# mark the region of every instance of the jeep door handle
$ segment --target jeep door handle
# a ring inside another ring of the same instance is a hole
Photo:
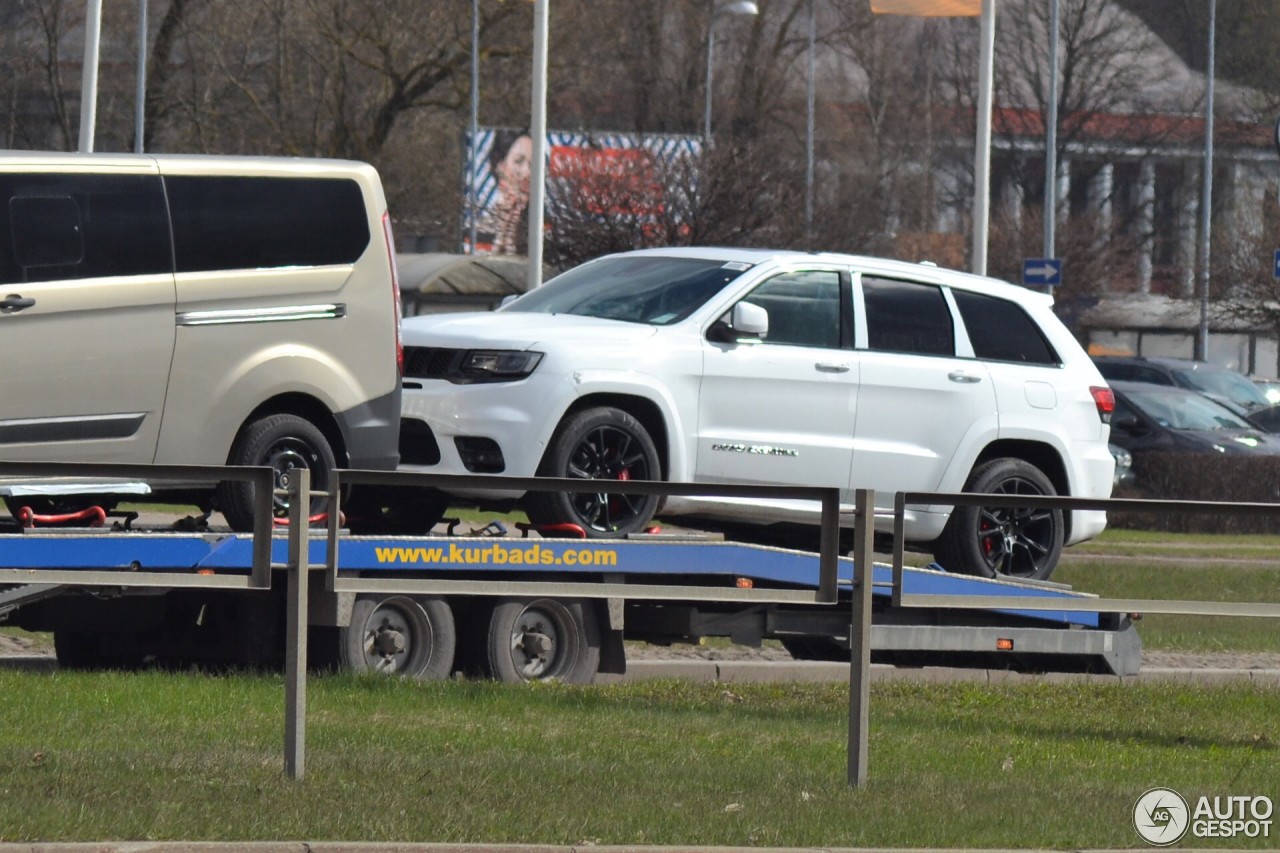
[[[820,372],[831,373],[845,373],[850,371],[850,365],[846,363],[819,362],[815,364],[815,369]]]
[[[35,298],[23,297],[15,294],[11,294],[0,301],[0,313],[14,313],[25,309],[34,306],[36,302]]]
[[[948,378],[953,382],[960,383],[977,383],[981,381],[981,376],[971,374],[961,370],[957,370],[948,374]]]

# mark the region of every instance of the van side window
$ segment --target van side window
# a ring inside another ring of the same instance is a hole
[[[950,310],[939,287],[922,283],[882,278],[864,275],[862,281],[870,350],[927,355],[954,355],[954,327]]]
[[[1058,365],[1060,360],[1037,326],[1021,307],[1007,300],[983,294],[954,289],[952,293],[964,322],[976,356],[981,359],[1047,365]]]
[[[165,178],[173,226],[177,272],[204,272],[221,270],[352,264],[363,254],[371,239],[360,185],[349,179],[255,177],[169,176]]]
[[[0,177],[0,283],[8,284],[103,277],[172,273],[172,264],[162,190],[159,177],[136,175],[47,174],[34,175],[12,174]]]

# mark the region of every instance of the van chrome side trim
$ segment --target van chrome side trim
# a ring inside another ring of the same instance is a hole
[[[192,326],[292,321],[316,319],[337,319],[346,316],[346,304],[318,304],[316,305],[284,306],[255,309],[228,309],[182,312],[177,315],[177,326]]]
[[[0,421],[0,444],[41,443],[128,438],[136,434],[146,418],[146,413],[126,413],[98,416],[80,416]]]

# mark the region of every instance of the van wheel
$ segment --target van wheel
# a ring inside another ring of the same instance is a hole
[[[1063,511],[1055,509],[966,506],[955,508],[935,548],[935,557],[940,564],[951,571],[985,577],[1044,580],[1051,575],[1061,554],[1064,538]],[[1053,496],[1057,494],[1051,482],[1038,468],[1020,459],[1002,458],[976,468],[965,487],[965,492],[999,495]]]
[[[313,491],[327,491],[336,462],[334,453],[323,433],[309,421],[293,414],[275,414],[252,422],[242,428],[227,463],[233,465],[270,467],[273,471],[274,490],[287,489],[293,471],[305,468],[311,471],[311,487]],[[251,483],[228,481],[219,485],[217,496],[218,507],[234,531],[252,531],[254,491]],[[279,518],[288,517],[289,501],[287,495],[272,495],[272,515]],[[323,512],[327,504],[327,497],[317,496],[311,499],[308,516]]]
[[[539,476],[595,480],[661,480],[661,471],[657,450],[646,429],[635,417],[619,409],[602,407],[583,410],[571,415],[557,428],[539,471]],[[536,526],[569,523],[580,526],[589,538],[622,536],[640,531],[649,523],[657,509],[659,496],[613,494],[603,491],[582,493],[532,492],[525,498],[525,508],[530,519]]]

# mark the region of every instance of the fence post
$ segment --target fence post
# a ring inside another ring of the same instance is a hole
[[[848,763],[847,773],[849,787],[864,788],[867,782],[871,629],[871,603],[874,578],[873,555],[874,521],[874,490],[858,489],[855,498],[855,537],[854,560],[855,566],[852,591],[852,616],[849,640],[851,661],[850,672]]]
[[[305,756],[307,633],[309,570],[309,515],[311,478],[309,469],[299,468],[290,472],[287,580],[287,614],[285,670],[285,771],[289,778],[299,780],[304,776]]]

